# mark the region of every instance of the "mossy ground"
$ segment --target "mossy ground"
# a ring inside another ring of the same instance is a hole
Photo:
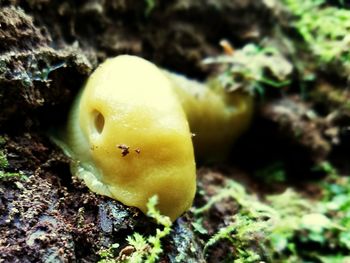
[[[185,0],[169,1],[37,1],[5,0],[0,2],[0,222],[0,262],[128,262],[307,262],[349,262],[350,247],[350,168],[348,159],[350,146],[348,91],[349,69],[349,5],[340,1],[285,0],[267,1],[246,0],[194,1]],[[134,208],[126,207],[116,201],[93,194],[80,182],[70,175],[68,158],[48,139],[47,131],[63,122],[72,99],[93,68],[106,58],[123,53],[130,53],[143,56],[164,67],[200,79],[215,73],[228,90],[243,88],[256,94],[256,115],[251,128],[235,146],[227,162],[223,164],[198,164],[198,189],[192,209],[171,225],[153,209],[150,219]],[[223,41],[224,53],[218,43],[223,39],[228,39],[233,47]]]

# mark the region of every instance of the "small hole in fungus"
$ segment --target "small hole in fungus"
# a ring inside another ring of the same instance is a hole
[[[105,119],[103,115],[99,111],[95,110],[93,114],[94,118],[94,127],[97,132],[97,133],[101,134],[103,130],[105,123]]]

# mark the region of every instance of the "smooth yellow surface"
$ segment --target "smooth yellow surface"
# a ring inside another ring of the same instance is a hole
[[[129,206],[139,207],[146,214],[146,205],[149,198],[154,195],[158,195],[160,212],[174,220],[191,206],[195,193],[196,184],[194,155],[189,126],[180,103],[174,93],[170,82],[158,68],[144,59],[132,56],[123,55],[106,61],[91,75],[82,93],[76,102],[70,116],[69,126],[68,147],[72,149],[72,157],[79,160],[74,171],[84,180],[90,189],[100,194],[109,196],[116,199]],[[128,147],[128,154],[122,148]]]
[[[165,71],[164,72],[171,81],[174,89],[181,103],[187,117],[191,131],[195,135],[193,140],[195,151],[196,159],[208,161],[218,161],[226,158],[233,144],[237,139],[248,127],[251,121],[253,114],[253,97],[240,91],[230,92],[226,92],[217,81],[211,80],[204,84],[184,77],[176,74]]]
[[[235,141],[249,126],[253,112],[253,97],[239,91],[228,93],[214,81],[203,84],[173,73],[159,70],[155,65],[139,57],[124,55],[105,61],[91,76],[75,102],[69,118],[68,131],[64,137],[64,142],[68,147],[63,149],[75,160],[71,170],[81,178],[92,191],[114,198],[127,205],[137,207],[147,214],[146,204],[151,196],[158,195],[160,212],[174,220],[191,207],[195,192],[196,184],[194,155],[191,134],[195,134],[193,141],[197,158],[201,160],[224,160]]]

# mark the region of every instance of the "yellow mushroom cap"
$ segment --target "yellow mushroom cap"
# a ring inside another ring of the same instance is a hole
[[[133,56],[124,55],[108,60],[98,67],[88,80],[85,87],[73,108],[70,116],[68,145],[71,149],[73,158],[78,159],[79,164],[75,171],[85,182],[92,191],[111,197],[129,206],[139,207],[145,214],[147,210],[146,204],[149,198],[154,195],[158,195],[158,208],[160,212],[174,220],[191,206],[195,192],[195,162],[189,126],[182,108],[174,93],[170,82],[156,66],[146,60]]]

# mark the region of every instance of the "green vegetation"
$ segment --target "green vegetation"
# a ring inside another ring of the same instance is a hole
[[[5,172],[0,170],[0,181],[3,180],[15,179],[19,180],[24,181],[28,180],[28,178],[24,173],[20,172],[16,173],[18,172]]]
[[[332,260],[338,260],[343,263],[350,253],[350,177],[343,177],[338,175],[334,167],[325,161],[317,168],[329,174],[326,180],[321,182],[319,186],[322,191],[320,201],[308,199],[292,189],[288,189],[281,194],[266,196],[266,201],[261,201],[254,195],[248,194],[240,184],[232,180],[228,181],[227,186],[211,198],[205,206],[196,209],[194,213],[197,219],[195,229],[200,230],[200,226],[205,217],[205,212],[209,210],[213,205],[229,198],[233,199],[239,206],[237,214],[232,215],[230,222],[225,226],[220,228],[206,243],[204,249],[205,253],[209,254],[211,249],[216,244],[226,240],[230,242],[235,253],[227,256],[234,262],[257,262],[261,260],[269,262],[303,262],[307,261],[314,262],[337,262]]]
[[[264,86],[279,88],[287,86],[290,82],[290,76],[293,70],[293,66],[283,56],[277,49],[269,47],[263,47],[253,44],[249,44],[239,50],[234,51],[230,54],[213,58],[209,58],[204,61],[204,63],[211,64],[213,63],[226,65],[226,70],[218,77],[223,87],[224,87],[229,91],[233,91],[242,88],[246,91],[252,94],[258,93],[262,95],[264,92]]]
[[[0,169],[4,169],[4,168],[8,167],[9,164],[5,154],[1,149],[0,151]]]
[[[10,179],[27,180],[28,178],[24,173],[20,172],[9,172],[5,170],[9,167],[9,163],[7,159],[5,150],[1,149],[0,150],[0,181],[5,181]],[[4,145],[6,141],[4,137],[0,136],[0,146]]]
[[[158,229],[156,231],[156,235],[145,238],[142,235],[135,233],[130,237],[127,238],[127,242],[135,248],[135,252],[130,256],[129,262],[142,262],[151,263],[156,262],[162,252],[161,239],[166,236],[170,233],[172,223],[169,217],[164,216],[160,214],[156,207],[158,200],[156,196],[153,196],[149,201],[147,205],[148,209],[147,215],[155,220],[156,222],[164,227],[162,230]]]
[[[9,164],[7,159],[6,156],[5,152],[1,149],[0,150],[0,169],[4,169],[8,167]],[[0,137],[0,146],[1,146],[5,143],[5,139],[1,136]]]
[[[145,0],[146,6],[145,15],[146,17],[149,16],[155,7],[156,6],[156,2],[155,1],[157,0]]]
[[[2,136],[0,136],[0,145],[1,147],[4,143],[5,144],[6,141],[4,137]]]
[[[348,75],[350,72],[350,53],[349,49],[350,37],[350,10],[326,5],[326,0],[283,0],[283,2],[289,11],[294,15],[293,26],[299,33],[303,40],[307,44],[307,48],[316,59],[317,65],[318,67],[323,68],[328,65],[333,65],[335,64],[341,67],[344,75]]]
[[[170,233],[172,224],[170,218],[166,216],[161,215],[159,211],[155,208],[158,202],[157,196],[152,196],[149,200],[147,205],[148,211],[147,215],[152,218],[160,225],[163,227],[162,229],[158,228],[155,235],[151,236],[145,237],[140,234],[136,232],[127,237],[128,244],[133,247],[133,252],[129,255],[121,255],[117,258],[114,259],[113,250],[119,247],[119,244],[113,244],[112,247],[106,250],[102,250],[99,254],[101,258],[100,263],[128,262],[133,263],[154,263],[159,257],[163,251],[161,243],[161,239],[168,235]]]
[[[258,178],[268,184],[278,183],[285,182],[287,178],[287,177],[284,165],[282,162],[276,162],[272,164],[267,166],[262,169],[255,172],[254,177]]]
[[[229,46],[229,53],[223,56],[205,59],[204,63],[215,63],[227,66],[226,70],[219,76],[219,80],[228,91],[232,91],[237,89],[242,88],[250,93],[256,93],[263,95],[266,87],[271,87],[280,88],[288,86],[292,81],[291,75],[295,70],[302,76],[300,86],[304,93],[305,83],[316,78],[315,72],[319,70],[327,71],[331,70],[340,76],[348,76],[350,73],[350,49],[348,48],[350,43],[350,10],[334,6],[330,6],[326,0],[281,0],[282,4],[288,12],[292,14],[291,21],[287,24],[298,32],[300,38],[299,40],[287,38],[280,30],[276,30],[278,34],[277,38],[282,42],[278,44],[267,41],[263,41],[259,44],[248,44],[241,49],[235,50]],[[292,64],[286,57],[286,53],[294,63]]]
[[[202,214],[209,210],[212,205],[225,199],[230,198],[237,202],[240,206],[239,210],[239,214],[232,215],[231,223],[224,227],[218,230],[218,232],[209,239],[205,245],[204,250],[208,254],[210,247],[219,242],[220,240],[225,239],[230,241],[237,254],[235,255],[227,255],[237,262],[255,262],[262,259],[257,252],[261,249],[264,249],[265,243],[266,236],[260,233],[265,233],[272,226],[264,219],[271,214],[272,208],[258,200],[256,196],[247,194],[243,186],[232,180],[230,180],[225,187],[216,195],[212,197],[206,205],[195,210],[194,213],[197,218],[201,218]],[[249,246],[253,242],[258,247],[253,248]],[[262,238],[263,240],[258,240]]]

